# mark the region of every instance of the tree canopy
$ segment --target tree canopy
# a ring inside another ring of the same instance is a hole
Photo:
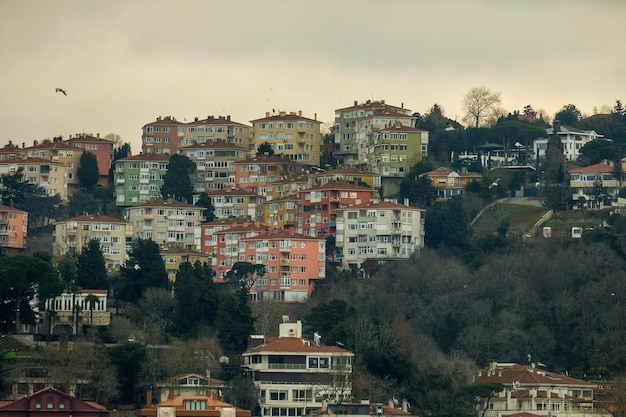
[[[120,270],[115,286],[116,297],[120,299],[133,302],[137,302],[147,288],[168,288],[169,282],[166,270],[160,254],[160,249],[157,243],[150,239],[135,238],[132,242],[129,258]]]
[[[476,87],[467,92],[463,97],[462,102],[462,107],[465,112],[463,119],[468,125],[478,128],[486,123],[486,121],[490,119],[501,102],[501,94],[498,92],[494,92],[485,87]]]
[[[83,289],[108,289],[107,273],[105,259],[98,239],[92,238],[83,246],[81,251],[77,258],[76,284]]]
[[[193,188],[191,181],[191,175],[196,171],[196,166],[194,162],[184,155],[174,154],[170,157],[167,172],[164,177],[164,181],[161,190],[161,195],[165,198],[171,198],[178,201],[182,201],[192,204]]]
[[[264,155],[274,155],[275,152],[272,146],[269,142],[264,142],[260,144],[259,144],[257,148],[257,156]]]
[[[100,176],[99,171],[97,159],[96,155],[90,152],[84,151],[81,155],[78,168],[76,173],[80,183],[81,187],[89,189],[97,185]]]

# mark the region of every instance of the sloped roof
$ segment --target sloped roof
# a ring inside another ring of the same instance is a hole
[[[110,216],[97,213],[87,213],[65,220],[56,222],[53,224],[61,224],[69,222],[98,222],[121,223],[127,223],[125,220]]]
[[[388,201],[383,201],[379,202],[372,202],[355,205],[343,208],[338,208],[337,211],[344,210],[360,209],[364,208],[377,209],[399,209],[425,212],[426,210],[416,207],[412,206],[408,206],[396,202]]]
[[[585,167],[580,167],[570,168],[569,172],[572,173],[613,173],[614,171],[613,167],[603,163],[599,163]]]
[[[302,120],[315,123],[321,124],[322,122],[317,120],[308,118],[303,116],[296,113],[283,113],[268,116],[250,121],[251,123],[263,121],[268,120]]]
[[[347,107],[338,109],[339,111],[346,110],[374,109],[391,109],[389,110],[398,109],[403,109],[403,107],[394,106],[385,103],[384,100],[378,101],[371,101],[369,100],[364,103],[358,103],[352,106]]]
[[[323,190],[354,190],[369,191],[374,192],[375,190],[369,187],[351,183],[346,181],[338,180],[329,180],[327,183],[314,186],[305,190],[301,191],[303,193],[312,191]]]
[[[475,378],[475,383],[501,383],[505,385],[511,385],[515,382],[520,384],[520,386],[536,386],[540,385],[559,386],[580,386],[591,387],[595,386],[594,384],[564,375],[559,374],[539,369],[534,369],[523,365],[515,364],[504,366],[499,366],[494,369],[487,368],[482,370]]]

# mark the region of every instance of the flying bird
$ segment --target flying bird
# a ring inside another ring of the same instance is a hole
[[[61,88],[57,88],[56,87],[55,92],[59,92],[63,93],[66,97],[67,95],[66,91]]]

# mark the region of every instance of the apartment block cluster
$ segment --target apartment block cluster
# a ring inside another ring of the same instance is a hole
[[[133,237],[152,239],[160,245],[168,274],[173,281],[179,264],[191,259],[212,264],[219,282],[237,261],[266,265],[268,273],[251,288],[251,298],[299,301],[307,299],[318,280],[325,278],[327,263],[357,270],[366,259],[385,261],[407,258],[424,245],[424,211],[404,203],[386,200],[383,196],[397,193],[402,178],[414,163],[428,154],[428,132],[414,127],[415,119],[404,105],[392,106],[382,101],[365,101],[336,111],[333,148],[338,167],[320,166],[322,145],[321,121],[298,112],[269,112],[247,124],[236,122],[227,115],[182,122],[171,116],[159,117],[143,126],[141,152],[113,161],[114,143],[97,135],[79,134],[67,139],[44,140],[31,146],[11,144],[0,150],[0,175],[23,169],[26,181],[40,185],[48,195],[59,195],[65,202],[79,187],[77,172],[83,152],[96,154],[100,176],[99,185],[106,186],[112,170],[115,203],[121,214],[117,217],[96,213],[87,213],[55,223],[53,252],[55,256],[81,249],[89,239],[99,239],[108,268],[112,271],[125,263]],[[206,223],[203,207],[162,198],[160,191],[172,154],[185,155],[197,166],[191,180],[196,196],[205,191],[212,201],[216,221]],[[24,236],[12,239],[15,247],[23,247],[28,214],[2,207],[11,211],[7,229],[23,228]],[[336,248],[326,248],[326,238],[336,236]],[[261,144],[274,151],[256,155]]]

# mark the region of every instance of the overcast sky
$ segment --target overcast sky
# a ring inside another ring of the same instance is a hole
[[[142,126],[168,114],[181,121],[229,114],[233,120],[246,124],[272,110],[302,111],[305,116],[332,124],[335,109],[376,98],[425,114],[434,103],[442,105],[448,118],[462,117],[461,99],[470,88],[483,86],[502,93],[502,106],[510,112],[529,104],[552,115],[564,105],[573,102],[584,114],[626,98],[626,51],[625,42],[626,0],[524,0],[314,0],[225,0],[158,0],[89,1],[0,0],[0,146],[8,142],[32,144],[33,140],[80,133],[118,134],[139,153]],[[58,87],[67,90],[68,97],[54,91]]]

